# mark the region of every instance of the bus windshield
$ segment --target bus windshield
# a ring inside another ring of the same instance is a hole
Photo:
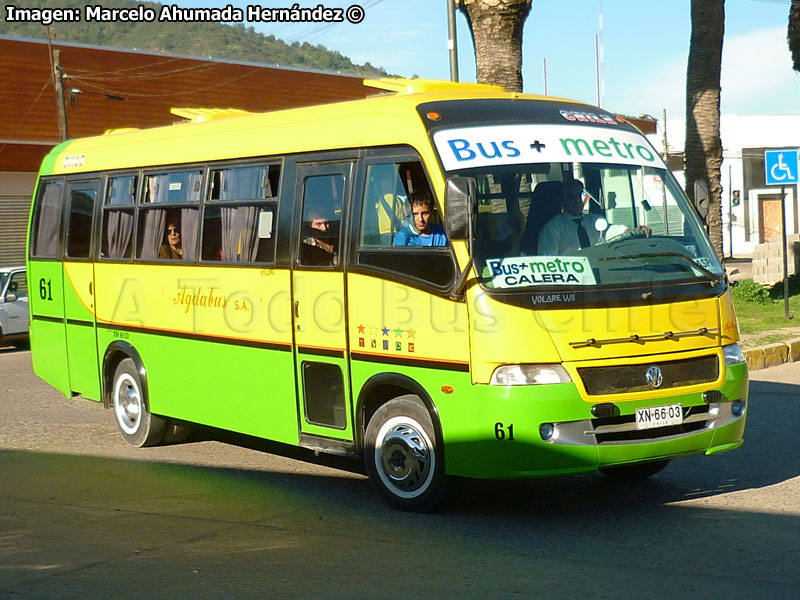
[[[432,137],[447,174],[473,177],[477,184],[477,216],[472,252],[485,289],[497,289],[582,291],[718,281],[725,275],[697,215],[671,173],[648,141],[632,128],[622,129],[609,118],[602,126],[551,124],[492,125],[438,130]]]
[[[501,166],[471,170],[465,174],[476,178],[478,191],[478,214],[473,249],[478,268],[488,288],[510,288],[548,286],[622,286],[720,278],[723,270],[704,233],[696,215],[674,179],[665,169],[641,166],[582,163],[546,163],[542,164]]]

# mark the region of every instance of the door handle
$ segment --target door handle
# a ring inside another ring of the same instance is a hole
[[[93,283],[91,282],[89,282],[89,294],[92,295],[93,295]]]
[[[295,318],[299,318],[299,301],[295,301],[294,304],[294,314]]]

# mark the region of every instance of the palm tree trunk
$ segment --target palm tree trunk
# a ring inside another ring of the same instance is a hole
[[[788,42],[792,57],[794,70],[800,72],[800,0],[793,0],[792,4],[790,8],[788,30]]]
[[[720,82],[721,62],[724,28],[724,0],[691,0],[691,19],[692,27],[687,74],[685,165],[686,189],[691,198],[695,180],[704,180],[708,182],[710,194],[707,223],[712,244],[719,257],[723,259],[721,197],[722,193],[721,179],[722,147],[720,136]]]
[[[467,18],[472,35],[475,50],[478,82],[499,85],[510,91],[522,92],[522,34],[524,23],[531,9],[532,0],[458,0],[458,7]]]

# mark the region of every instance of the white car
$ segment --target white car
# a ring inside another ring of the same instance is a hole
[[[28,342],[29,333],[29,302],[25,266],[18,267],[0,267],[0,346],[10,344],[20,345]]]

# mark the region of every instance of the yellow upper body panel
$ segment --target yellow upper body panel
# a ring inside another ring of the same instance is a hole
[[[544,310],[505,305],[474,285],[469,288],[466,305],[437,298],[407,321],[389,319],[373,305],[379,280],[355,275],[349,281],[354,299],[356,288],[366,290],[350,308],[351,328],[349,344],[365,355],[389,352],[398,356],[471,363],[473,382],[488,382],[493,370],[501,364],[600,361],[683,352],[696,352],[738,341],[738,332],[730,296],[638,306]],[[70,141],[54,149],[43,166],[41,175],[62,175],[311,152],[401,145],[416,148],[426,165],[438,198],[444,199],[444,181],[419,106],[429,102],[464,99],[525,99],[560,102],[565,100],[510,93],[493,86],[462,85],[421,80],[383,80],[364,84],[395,92],[359,100],[260,114],[243,114],[221,110],[180,112],[194,121],[158,128],[130,131]],[[289,318],[288,300],[263,294],[242,304],[249,310],[235,311],[237,304],[214,305],[212,310],[200,305],[234,290],[205,283],[202,292],[175,285],[167,267],[148,267],[146,279],[134,266],[107,266],[115,283],[97,301],[97,321],[134,327],[140,320],[162,328],[194,331],[199,325],[207,335],[291,343],[291,328],[268,318],[274,309],[285,319]],[[251,270],[225,282],[240,289],[280,292],[289,288],[288,272],[270,269],[267,274]],[[467,245],[461,241],[452,242],[461,269],[469,260]],[[441,321],[446,312],[447,335],[430,325]],[[416,306],[424,303],[426,295],[410,289]],[[218,272],[196,268],[196,274],[213,279]],[[390,218],[388,211],[380,224],[382,234]],[[124,288],[128,275],[139,287]],[[320,340],[320,344],[331,348],[337,343]],[[92,298],[81,298],[87,307]],[[98,274],[106,267],[98,264]]]
[[[221,118],[198,119],[169,126],[123,132],[69,141],[54,149],[45,164],[51,164],[53,169],[43,169],[41,175],[66,174],[104,170],[296,153],[301,152],[407,144],[416,148],[428,162],[435,160],[416,108],[421,103],[443,100],[489,98],[522,98],[554,101],[558,99],[507,93],[498,87],[419,80],[381,80],[369,83],[376,87],[405,92],[396,94],[381,94],[367,99],[256,114],[230,112]],[[187,116],[186,109],[181,109],[181,115]]]

